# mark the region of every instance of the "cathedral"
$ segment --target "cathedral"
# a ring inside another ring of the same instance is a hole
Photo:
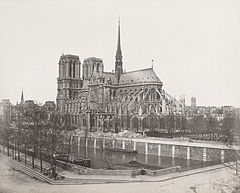
[[[87,128],[91,131],[118,132],[126,129],[136,132],[142,132],[150,129],[157,130],[160,123],[160,117],[170,114],[182,114],[184,111],[184,100],[177,100],[163,90],[163,84],[152,68],[143,69],[127,72],[123,71],[123,59],[121,47],[120,34],[120,22],[118,22],[118,29],[117,48],[115,58],[115,70],[111,72],[105,72],[103,60],[99,58],[91,57],[86,59],[81,63],[79,56],[67,54],[60,57],[59,64],[59,76],[57,79],[58,88],[57,89],[57,110],[68,116],[68,120],[70,124],[80,129]]]

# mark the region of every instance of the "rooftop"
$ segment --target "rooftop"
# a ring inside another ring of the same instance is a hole
[[[157,83],[162,84],[161,80],[158,77],[154,71],[153,68],[147,68],[145,69],[144,69],[133,71],[128,72],[124,73],[121,75],[119,84],[139,83],[144,83],[153,82]]]
[[[70,54],[66,54],[64,55],[65,54],[61,55],[60,59],[61,57],[61,59],[64,58],[72,58],[79,59],[79,56]]]
[[[99,62],[100,60],[100,62],[104,61],[100,58],[93,57],[89,57],[89,58],[84,59],[84,63],[86,61],[95,61]]]

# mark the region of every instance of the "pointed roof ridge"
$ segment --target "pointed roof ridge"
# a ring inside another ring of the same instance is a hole
[[[123,73],[125,74],[134,72],[143,71],[150,70],[154,71],[153,68],[149,67],[147,68],[145,68],[137,70],[130,71]]]

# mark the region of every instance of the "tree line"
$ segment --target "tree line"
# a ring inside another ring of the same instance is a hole
[[[31,162],[33,169],[35,165],[34,163],[36,156],[40,161],[40,166],[41,172],[43,169],[43,158],[50,159],[51,166],[53,166],[55,161],[54,157],[56,153],[61,152],[69,154],[69,144],[67,145],[66,141],[68,141],[68,134],[65,130],[71,130],[71,128],[66,122],[66,116],[60,113],[53,108],[48,108],[43,106],[33,105],[29,106],[17,105],[13,108],[8,110],[10,112],[6,112],[9,118],[1,121],[1,130],[0,128],[1,136],[1,144],[4,152],[6,147],[8,156],[12,155],[13,158],[20,161],[21,157],[21,154],[24,154],[24,159],[25,165],[27,162],[27,156],[31,156]]]
[[[226,143],[231,143],[238,138],[239,134],[240,126],[240,121],[239,116],[233,113],[225,113],[222,119],[217,119],[216,117],[208,115],[208,116],[201,114],[197,114],[193,116],[189,116],[177,115],[172,114],[163,116],[151,116],[151,115],[147,117],[142,120],[142,124],[143,130],[147,131],[147,135],[156,136],[177,137],[184,136],[192,138],[196,138],[206,140],[221,140]],[[139,124],[136,120],[137,126]],[[137,127],[134,124],[133,127]]]

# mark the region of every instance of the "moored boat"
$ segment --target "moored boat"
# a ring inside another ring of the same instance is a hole
[[[136,154],[137,152],[137,150],[131,150],[116,148],[108,148],[105,150],[111,151],[123,153],[129,153]]]

